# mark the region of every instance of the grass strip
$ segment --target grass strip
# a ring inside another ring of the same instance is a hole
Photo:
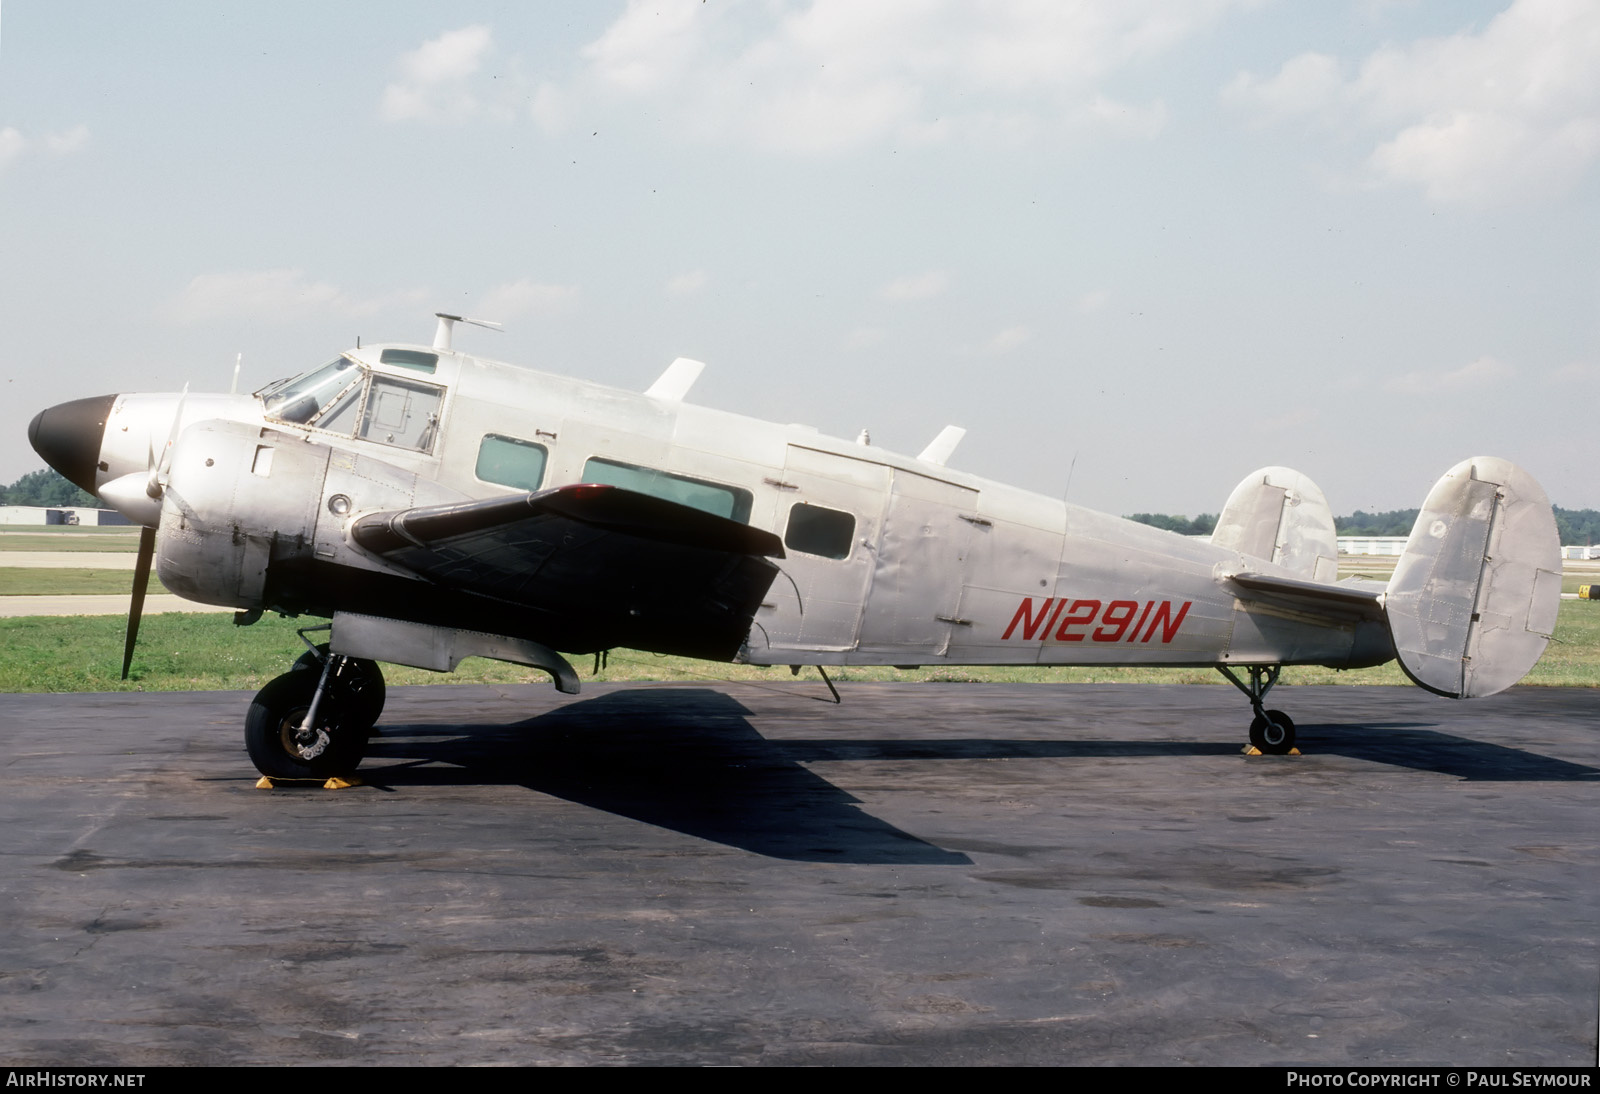
[[[321,621],[265,618],[252,627],[235,627],[228,616],[171,613],[144,617],[129,681],[118,680],[125,620],[117,616],[0,618],[0,692],[44,692],[254,690],[285,670],[304,649],[294,629]],[[839,681],[968,682],[1224,683],[1215,670],[1132,667],[929,667],[916,670],[872,667],[842,667],[828,672]],[[1523,684],[1600,687],[1600,602],[1563,601],[1554,640]],[[790,684],[787,669],[723,664],[621,650],[611,653],[607,667],[591,677],[592,657],[573,658],[584,680],[704,682],[728,680]],[[390,684],[545,682],[546,674],[524,667],[472,657],[453,675],[385,664],[384,673]],[[1373,669],[1340,671],[1311,667],[1289,667],[1283,673],[1284,684],[1401,684],[1409,682],[1394,663]],[[809,669],[800,678],[816,680]]]

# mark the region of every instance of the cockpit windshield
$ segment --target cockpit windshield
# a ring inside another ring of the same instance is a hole
[[[257,392],[269,417],[331,432],[430,453],[437,434],[444,389],[438,385],[375,373],[370,367],[345,355],[322,367],[287,380],[275,382]]]
[[[340,396],[359,384],[363,376],[363,370],[347,357],[341,357],[318,369],[268,387],[259,392],[269,415],[283,420],[300,424],[323,424],[318,420],[337,402]]]

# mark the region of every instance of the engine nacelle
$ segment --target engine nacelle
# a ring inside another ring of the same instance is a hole
[[[329,449],[298,436],[249,423],[214,420],[199,423],[185,430],[174,447],[162,502],[157,541],[157,573],[166,588],[193,601],[250,609],[263,607],[268,567],[274,563],[306,556],[311,552]]]

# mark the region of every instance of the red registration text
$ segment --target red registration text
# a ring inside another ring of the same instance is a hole
[[[1175,607],[1172,601],[1093,600],[1050,597],[1036,603],[1035,597],[1024,597],[1001,640],[1016,638],[1024,641],[1093,642],[1149,642],[1158,635],[1160,643],[1170,643],[1176,635],[1191,604],[1188,600]]]

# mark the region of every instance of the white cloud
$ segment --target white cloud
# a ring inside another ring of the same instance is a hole
[[[12,127],[0,129],[0,172],[4,170],[23,155],[27,146],[27,140],[20,131]]]
[[[331,283],[309,280],[301,269],[281,269],[199,274],[163,309],[168,320],[182,324],[241,318],[285,318],[309,313],[364,318],[394,306],[423,307],[428,295],[425,290],[404,290],[378,297],[355,298]]]
[[[1002,330],[989,340],[986,346],[986,351],[992,354],[1003,354],[1015,349],[1027,342],[1031,337],[1031,330],[1026,326],[1019,325]]]
[[[1322,109],[1340,96],[1344,79],[1337,59],[1324,54],[1306,53],[1287,61],[1275,76],[1266,79],[1242,71],[1223,90],[1223,100],[1253,111],[1266,120],[1273,121]]]
[[[761,5],[702,4],[697,0],[634,0],[584,53],[594,83],[616,96],[641,98],[697,140],[742,142],[789,154],[828,154],[886,140],[920,144],[974,136],[1010,141],[1028,139],[1043,129],[1090,128],[1146,138],[1165,122],[1164,106],[1121,104],[1100,94],[1096,86],[1129,64],[1161,55],[1248,0],[1083,0],[1077,2],[934,0],[900,3],[847,0],[777,0]]]
[[[487,26],[471,25],[430,39],[417,49],[400,55],[396,64],[402,78],[386,86],[380,105],[380,116],[384,121],[462,122],[487,114],[507,119],[513,113],[507,98],[515,92],[512,84],[492,89],[489,81],[477,78],[493,47],[492,34]]]
[[[883,299],[898,302],[905,302],[927,299],[940,295],[946,291],[950,282],[949,275],[942,271],[928,271],[923,273],[899,278],[883,286],[877,294]]]
[[[1556,385],[1588,385],[1600,380],[1600,364],[1583,361],[1578,361],[1561,366],[1550,373],[1547,379]]]
[[[1305,406],[1286,410],[1282,414],[1269,414],[1257,420],[1261,429],[1271,432],[1282,432],[1299,431],[1315,423],[1321,415],[1316,411]]]
[[[547,135],[558,135],[570,127],[572,110],[569,95],[553,83],[545,82],[538,86],[529,104],[529,114],[538,128]]]
[[[1491,357],[1485,356],[1453,370],[1415,371],[1401,375],[1383,384],[1386,390],[1397,393],[1413,395],[1433,395],[1477,390],[1493,386],[1511,378],[1515,374],[1515,370]]]
[[[80,124],[62,133],[46,135],[46,145],[50,152],[57,155],[65,155],[75,153],[86,147],[89,139],[89,130],[86,125]]]
[[[1099,289],[1086,294],[1079,298],[1075,305],[1078,311],[1084,313],[1093,313],[1103,310],[1112,297],[1110,291],[1105,289]]]
[[[548,317],[569,309],[577,302],[578,287],[535,282],[530,279],[522,279],[498,286],[485,294],[477,309],[485,319],[498,320],[527,314],[539,317]]]
[[[597,40],[584,49],[584,56],[590,60],[597,75],[607,84],[625,90],[642,93],[654,92],[681,78],[704,49],[703,34],[707,15],[699,10],[703,5],[670,1],[657,4],[633,2]]]
[[[0,128],[0,172],[38,148],[41,143],[36,139],[31,139],[14,127]],[[64,132],[46,134],[43,140],[43,149],[53,155],[69,155],[80,151],[87,146],[90,132],[86,125],[80,124]]]
[[[1346,77],[1332,58],[1315,53],[1295,57],[1270,79],[1241,73],[1224,91],[1224,97],[1271,119],[1318,113],[1335,122],[1349,118],[1386,134],[1368,155],[1367,166],[1376,181],[1418,186],[1434,201],[1479,205],[1569,189],[1600,157],[1600,6],[1589,0],[1516,0],[1481,30],[1383,48],[1368,56],[1354,76]]]
[[[668,296],[679,297],[693,295],[701,291],[708,282],[708,277],[704,270],[694,270],[679,274],[669,279],[663,289]]]

